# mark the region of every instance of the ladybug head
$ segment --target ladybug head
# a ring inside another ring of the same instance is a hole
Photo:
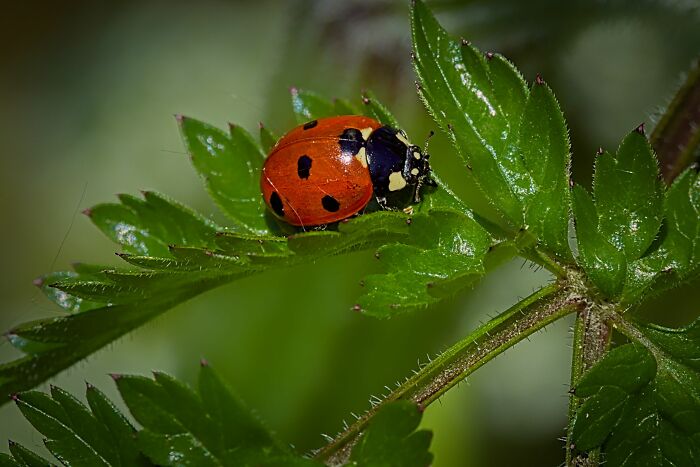
[[[435,182],[431,177],[431,172],[428,153],[418,146],[411,144],[404,131],[385,126],[373,131],[369,137],[366,145],[367,149],[368,166],[374,187],[375,194],[379,200],[393,193],[402,194],[410,194],[411,202],[416,203],[420,201],[420,190],[423,185],[435,186]]]
[[[412,199],[414,203],[420,202],[420,193],[421,187],[425,185],[434,187],[438,185],[431,176],[432,171],[429,162],[430,156],[427,152],[427,140],[423,151],[418,145],[407,144],[406,157],[406,162],[404,172],[404,176],[408,184],[413,190]],[[432,131],[428,138],[433,135]]]

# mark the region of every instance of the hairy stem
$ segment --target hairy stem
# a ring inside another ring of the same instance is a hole
[[[577,384],[581,376],[603,357],[610,344],[611,330],[610,326],[606,321],[607,315],[599,304],[584,308],[578,315],[574,325],[573,335],[572,356],[571,385],[572,390]],[[592,451],[580,456],[575,456],[575,447],[572,441],[573,422],[581,401],[571,390],[569,398],[568,421],[566,447],[566,465],[571,467],[576,466],[596,466],[600,463],[599,450]]]
[[[542,288],[501,314],[481,326],[424,367],[379,403],[375,405],[354,423],[348,427],[326,446],[317,452],[315,457],[331,465],[341,464],[345,460],[357,436],[363,431],[377,411],[386,403],[398,400],[411,400],[422,408],[426,407],[467,376],[502,352],[549,324],[570,313],[582,310],[584,306],[583,296],[575,289],[571,289],[569,281],[561,281]]]
[[[659,158],[661,171],[665,181],[669,184],[686,168],[693,163],[700,145],[700,58],[697,58],[692,67],[688,72],[686,78],[655,127],[650,140]]]

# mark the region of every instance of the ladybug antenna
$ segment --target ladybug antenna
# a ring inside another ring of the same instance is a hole
[[[435,132],[432,130],[431,129],[425,141],[423,150],[426,155],[428,154],[428,144],[431,138],[434,136]]]

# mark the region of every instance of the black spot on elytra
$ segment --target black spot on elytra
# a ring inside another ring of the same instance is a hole
[[[310,171],[312,164],[312,160],[308,155],[303,155],[298,158],[297,164],[297,171],[299,179],[308,179],[310,175]]]
[[[278,193],[276,191],[271,194],[270,199],[270,205],[275,213],[282,218],[284,215],[284,210],[283,206],[282,201]]]
[[[346,153],[350,153],[352,155],[356,155],[365,143],[360,130],[353,128],[347,128],[339,137],[339,143],[342,152]]]
[[[321,200],[323,208],[327,211],[332,212],[336,212],[340,209],[340,204],[333,196],[329,195],[325,195]]]
[[[317,120],[313,120],[308,122],[303,125],[303,130],[308,130],[313,128],[317,126],[318,122]]]

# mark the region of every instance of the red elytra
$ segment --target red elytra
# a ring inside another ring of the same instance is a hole
[[[377,120],[363,116],[341,116],[315,120],[295,128],[282,137],[272,149],[263,166],[261,178],[261,189],[265,201],[275,215],[286,222],[296,226],[314,226],[335,222],[349,217],[361,211],[372,199],[373,188],[364,148],[354,155],[343,147],[343,133],[350,129],[359,130],[365,138],[373,131],[382,126]]]

